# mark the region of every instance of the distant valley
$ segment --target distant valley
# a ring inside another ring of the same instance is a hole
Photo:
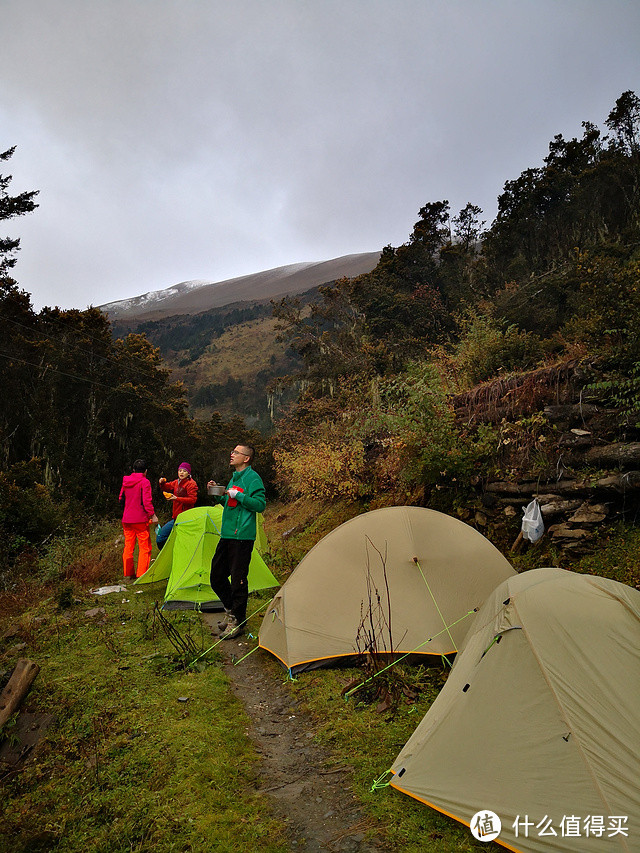
[[[241,415],[249,425],[268,432],[271,421],[267,403],[267,388],[276,378],[293,373],[298,366],[294,355],[277,339],[276,322],[272,315],[271,301],[288,296],[297,296],[308,303],[316,298],[319,287],[344,277],[353,277],[371,271],[377,264],[380,252],[344,256],[326,262],[290,265],[222,282],[183,282],[167,289],[100,306],[110,318],[115,337],[122,337],[131,332],[144,333],[161,352],[175,379],[184,382],[192,414],[199,418],[209,417],[214,410],[225,416]],[[286,404],[286,395],[278,402]]]

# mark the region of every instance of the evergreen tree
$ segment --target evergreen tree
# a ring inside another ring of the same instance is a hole
[[[13,176],[0,174],[0,220],[6,220],[32,212],[37,206],[34,200],[39,191],[24,192],[14,196],[9,195],[8,188]],[[15,254],[19,248],[20,240],[8,237],[0,238],[0,277],[5,276],[9,270],[16,264]],[[15,150],[15,146],[0,154],[0,161],[8,161],[12,156]]]

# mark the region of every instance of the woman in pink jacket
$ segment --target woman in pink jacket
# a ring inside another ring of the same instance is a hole
[[[151,485],[146,476],[147,468],[145,461],[137,458],[133,466],[133,473],[124,476],[120,493],[120,501],[123,508],[122,520],[125,543],[123,554],[124,577],[139,577],[146,572],[149,566],[152,546],[148,525],[159,522],[153,507]],[[137,573],[134,567],[134,550],[136,539],[138,543],[138,560]]]

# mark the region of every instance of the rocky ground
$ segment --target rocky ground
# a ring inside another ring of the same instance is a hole
[[[257,641],[241,637],[219,644],[224,660],[223,666],[235,694],[243,703],[251,722],[248,732],[261,758],[259,789],[268,797],[274,812],[288,823],[292,850],[313,853],[328,851],[335,853],[373,853],[388,850],[380,838],[364,838],[373,825],[362,813],[352,791],[349,765],[337,763],[313,742],[314,734],[313,720],[288,693],[283,683],[284,671],[276,672],[265,664],[260,651],[245,657]],[[219,614],[203,614],[204,621],[214,632]]]

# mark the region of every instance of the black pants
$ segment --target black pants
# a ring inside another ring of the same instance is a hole
[[[254,541],[227,539],[220,538],[212,559],[210,581],[211,587],[222,603],[226,610],[230,611],[240,624],[246,620],[246,615],[248,596],[248,573]]]

